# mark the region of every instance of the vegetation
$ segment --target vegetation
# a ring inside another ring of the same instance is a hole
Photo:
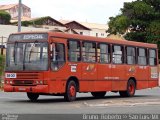
[[[51,17],[47,16],[48,17],[43,17],[39,18],[29,21],[22,21],[22,26],[26,26],[26,27],[30,25],[44,25],[46,23],[44,23],[47,19],[51,18],[52,19]],[[18,24],[16,23],[18,22],[14,23],[12,24]]]
[[[3,77],[2,76],[4,72],[5,62],[5,57],[1,55],[0,56],[0,89],[2,86],[2,79]]]
[[[11,17],[10,14],[4,11],[0,11],[0,18],[1,24],[10,24]]]
[[[109,26],[108,32],[111,34],[120,34],[124,36],[126,38],[124,39],[130,40],[137,41],[141,42],[154,43],[158,44],[159,52],[159,56],[160,54],[160,13],[160,0],[136,0],[138,1],[128,2],[124,3],[124,7],[120,10],[121,12],[121,14],[120,14],[115,17],[110,17]],[[160,56],[159,57],[160,59]]]

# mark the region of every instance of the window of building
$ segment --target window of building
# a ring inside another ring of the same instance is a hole
[[[146,49],[142,48],[138,48],[138,64],[141,65],[147,65],[147,54]]]
[[[96,43],[90,42],[83,42],[82,51],[82,58],[84,62],[96,62]]]
[[[83,35],[83,32],[80,32],[80,35]]]
[[[104,36],[104,33],[101,33],[101,36]]]
[[[97,52],[98,60],[100,63],[109,63],[110,61],[110,48],[108,44],[106,44],[100,43],[98,46]]]
[[[127,60],[127,64],[136,64],[136,51],[134,47],[128,47],[126,48]]]
[[[151,66],[157,65],[157,59],[156,54],[156,50],[153,49],[149,49],[149,65],[153,65]]]
[[[98,37],[98,33],[96,33],[96,37]]]
[[[68,60],[71,61],[75,62],[80,61],[80,42],[78,41],[74,41],[72,40],[68,42]]]
[[[112,62],[116,64],[122,64],[123,62],[123,47],[118,45],[113,45],[112,52],[113,52],[112,55]]]

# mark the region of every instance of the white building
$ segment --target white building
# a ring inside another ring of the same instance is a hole
[[[79,22],[83,25],[86,26],[86,27],[91,29],[90,34],[90,36],[100,37],[105,38],[107,37],[108,33],[106,33],[106,30],[108,30],[108,25],[106,24],[90,23],[86,22]]]
[[[106,24],[90,23],[86,22],[68,21],[64,20],[61,20],[59,21],[68,27],[74,30],[80,34],[83,35],[85,35],[99,37],[106,38],[108,34],[107,35],[106,30],[108,30],[108,25]]]

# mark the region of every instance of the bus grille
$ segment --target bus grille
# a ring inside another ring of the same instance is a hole
[[[39,79],[40,78],[40,74],[38,73],[17,73],[17,79]]]
[[[35,80],[43,79],[43,78],[42,74],[38,73],[17,73],[17,77],[13,80],[13,85],[24,86],[35,85],[35,81],[34,83]]]
[[[33,85],[34,83],[34,81],[32,80],[14,80],[14,85]]]

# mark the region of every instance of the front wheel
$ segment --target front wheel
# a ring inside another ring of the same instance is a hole
[[[103,98],[105,96],[106,92],[91,92],[92,96],[96,98]]]
[[[27,93],[27,97],[31,100],[30,101],[34,102],[37,101],[37,100],[39,96],[39,94],[33,93]]]
[[[69,102],[77,100],[76,99],[77,87],[75,81],[71,80],[72,81],[69,81],[66,87],[66,92],[64,96],[65,100]]]
[[[130,79],[127,84],[127,90],[125,91],[119,91],[120,96],[123,97],[133,97],[135,93],[136,87],[136,86],[135,82],[131,79]]]

